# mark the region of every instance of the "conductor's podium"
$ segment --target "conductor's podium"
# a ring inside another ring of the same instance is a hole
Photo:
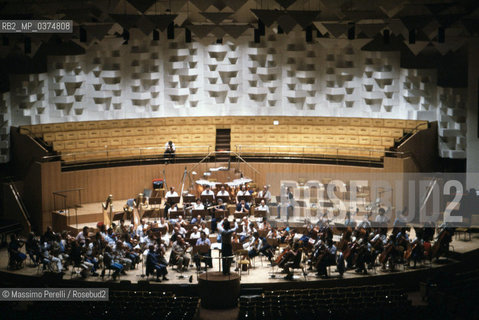
[[[202,308],[211,309],[228,309],[237,307],[240,290],[240,275],[237,273],[232,273],[229,275],[225,275],[221,272],[206,272],[198,276],[198,285]]]

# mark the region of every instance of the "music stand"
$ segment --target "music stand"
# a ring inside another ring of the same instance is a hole
[[[267,203],[267,199],[265,198],[255,198],[255,205],[258,205],[256,206],[260,205],[261,201],[264,200],[265,202],[266,203]]]
[[[178,196],[173,196],[175,197],[171,196],[173,197],[168,197],[166,202],[170,204],[171,205],[176,204],[174,203],[179,203],[180,199],[180,197]]]
[[[238,202],[242,202],[240,201],[245,200],[246,203],[250,203],[252,199],[252,196],[251,195],[247,195],[245,196],[238,196]]]
[[[201,195],[201,202],[205,203],[206,202],[213,203],[214,197],[213,195]]]
[[[184,213],[183,210],[180,210],[176,211],[170,211],[169,215],[170,215],[169,219],[177,219],[178,217],[178,216],[182,215],[183,217]]]
[[[151,218],[152,216],[152,212],[153,214],[154,210],[146,210],[143,214],[141,218],[143,219],[144,218]]]
[[[206,218],[205,217],[207,213],[206,210],[202,210],[194,209],[192,211],[192,217],[197,217],[199,214],[202,218]]]
[[[125,213],[124,211],[120,211],[122,212],[118,212],[114,214],[112,221],[117,221],[122,219]]]
[[[160,205],[162,201],[162,198],[158,197],[153,197],[155,198],[149,198],[149,204],[152,205]]]
[[[255,210],[254,213],[254,217],[259,217],[263,218],[266,217],[267,213],[267,211],[265,210]]]
[[[192,203],[196,202],[196,199],[194,195],[184,195],[183,198],[183,202],[186,203]]]
[[[219,201],[217,200],[222,199],[223,203],[226,204],[230,203],[230,196],[222,195],[217,195],[216,197],[216,201]]]

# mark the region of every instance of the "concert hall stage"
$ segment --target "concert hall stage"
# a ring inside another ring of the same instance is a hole
[[[305,279],[300,271],[296,270],[292,281],[285,280],[277,267],[273,269],[265,257],[257,257],[253,262],[253,267],[247,272],[241,271],[241,288],[281,288],[286,289],[299,285],[303,287],[323,287],[353,285],[362,285],[374,283],[394,282],[401,286],[410,286],[415,287],[435,272],[439,272],[444,268],[452,267],[456,268],[460,264],[473,257],[477,258],[479,246],[479,235],[473,234],[470,242],[455,237],[451,244],[454,249],[449,260],[441,258],[438,263],[433,261],[415,269],[399,266],[395,272],[382,271],[379,265],[375,270],[369,270],[368,275],[357,274],[354,270],[347,270],[341,279],[334,266],[330,267],[330,276],[327,280],[315,276],[315,271],[309,271]],[[128,271],[126,275],[122,275],[119,280],[115,281],[108,277],[103,280],[99,277],[88,277],[85,281],[75,274],[71,275],[71,267],[63,277],[62,286],[78,285],[83,286],[117,286],[126,283],[142,285],[146,285],[144,280],[149,280],[149,287],[161,290],[192,290],[196,292],[196,284],[198,284],[198,274],[195,267],[190,267],[186,272],[180,273],[168,267],[168,280],[160,283],[154,281],[154,277],[142,277],[141,262],[137,269]],[[20,270],[14,271],[7,270],[8,255],[6,248],[0,250],[0,259],[1,263],[0,272],[3,283],[28,283],[42,285],[45,277],[41,271],[36,268],[30,266],[31,261],[27,259],[26,267]],[[213,250],[213,269],[207,269],[209,273],[219,271],[218,258],[219,250]],[[192,283],[188,281],[192,276]],[[167,251],[166,258],[170,257]],[[58,278],[50,275],[53,279]],[[274,274],[274,279],[270,276]]]

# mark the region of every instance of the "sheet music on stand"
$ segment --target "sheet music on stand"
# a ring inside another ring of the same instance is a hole
[[[168,202],[171,206],[172,205],[176,203],[179,203],[180,199],[180,197],[176,196],[174,197],[168,197],[167,200],[167,204]]]
[[[213,203],[214,199],[214,196],[212,195],[201,195],[201,202],[206,203],[204,202]]]
[[[194,195],[184,195],[183,198],[183,202],[186,203],[192,203],[196,202],[196,199]]]
[[[238,196],[238,201],[241,202],[243,200],[248,203],[249,202],[251,202],[252,198],[252,196],[251,195],[247,195],[245,196]]]
[[[216,201],[219,201],[217,200],[222,199],[223,203],[226,204],[230,203],[230,196],[221,195],[217,195],[216,197]]]
[[[255,198],[255,205],[259,206],[258,205],[262,202],[260,201],[264,200],[266,204],[267,200],[266,198]]]

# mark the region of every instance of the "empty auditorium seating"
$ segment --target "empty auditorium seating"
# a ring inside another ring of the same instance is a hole
[[[191,319],[198,318],[199,306],[199,299],[196,297],[178,297],[171,293],[151,291],[118,291],[110,289],[108,301],[89,301],[73,302],[67,301],[61,302],[61,308],[58,301],[49,302],[45,301],[40,301],[32,303],[28,307],[21,310],[17,310],[9,304],[0,305],[0,307],[4,307],[3,312],[7,319],[15,317],[21,318],[52,319],[62,318],[67,319],[76,319],[82,317],[96,319]]]
[[[397,289],[390,285],[378,285],[373,286],[343,287],[265,291],[261,296],[240,297],[240,306],[239,319],[259,318],[264,319],[336,319],[341,315],[341,319],[356,319],[363,316],[370,318],[382,318],[381,311],[392,312],[397,311],[406,312],[411,305],[406,293],[401,289]]]
[[[112,120],[61,123],[24,126],[20,128],[22,133],[31,133],[52,145],[54,150],[61,153],[62,159],[67,162],[98,160],[162,155],[166,141],[172,140],[177,148],[177,155],[205,154],[215,150],[216,129],[231,128],[230,149],[243,155],[254,154],[299,154],[319,157],[324,156],[360,157],[377,159],[385,156],[385,151],[394,146],[394,142],[413,130],[428,128],[427,121],[383,119],[330,117],[237,117],[190,117]]]

